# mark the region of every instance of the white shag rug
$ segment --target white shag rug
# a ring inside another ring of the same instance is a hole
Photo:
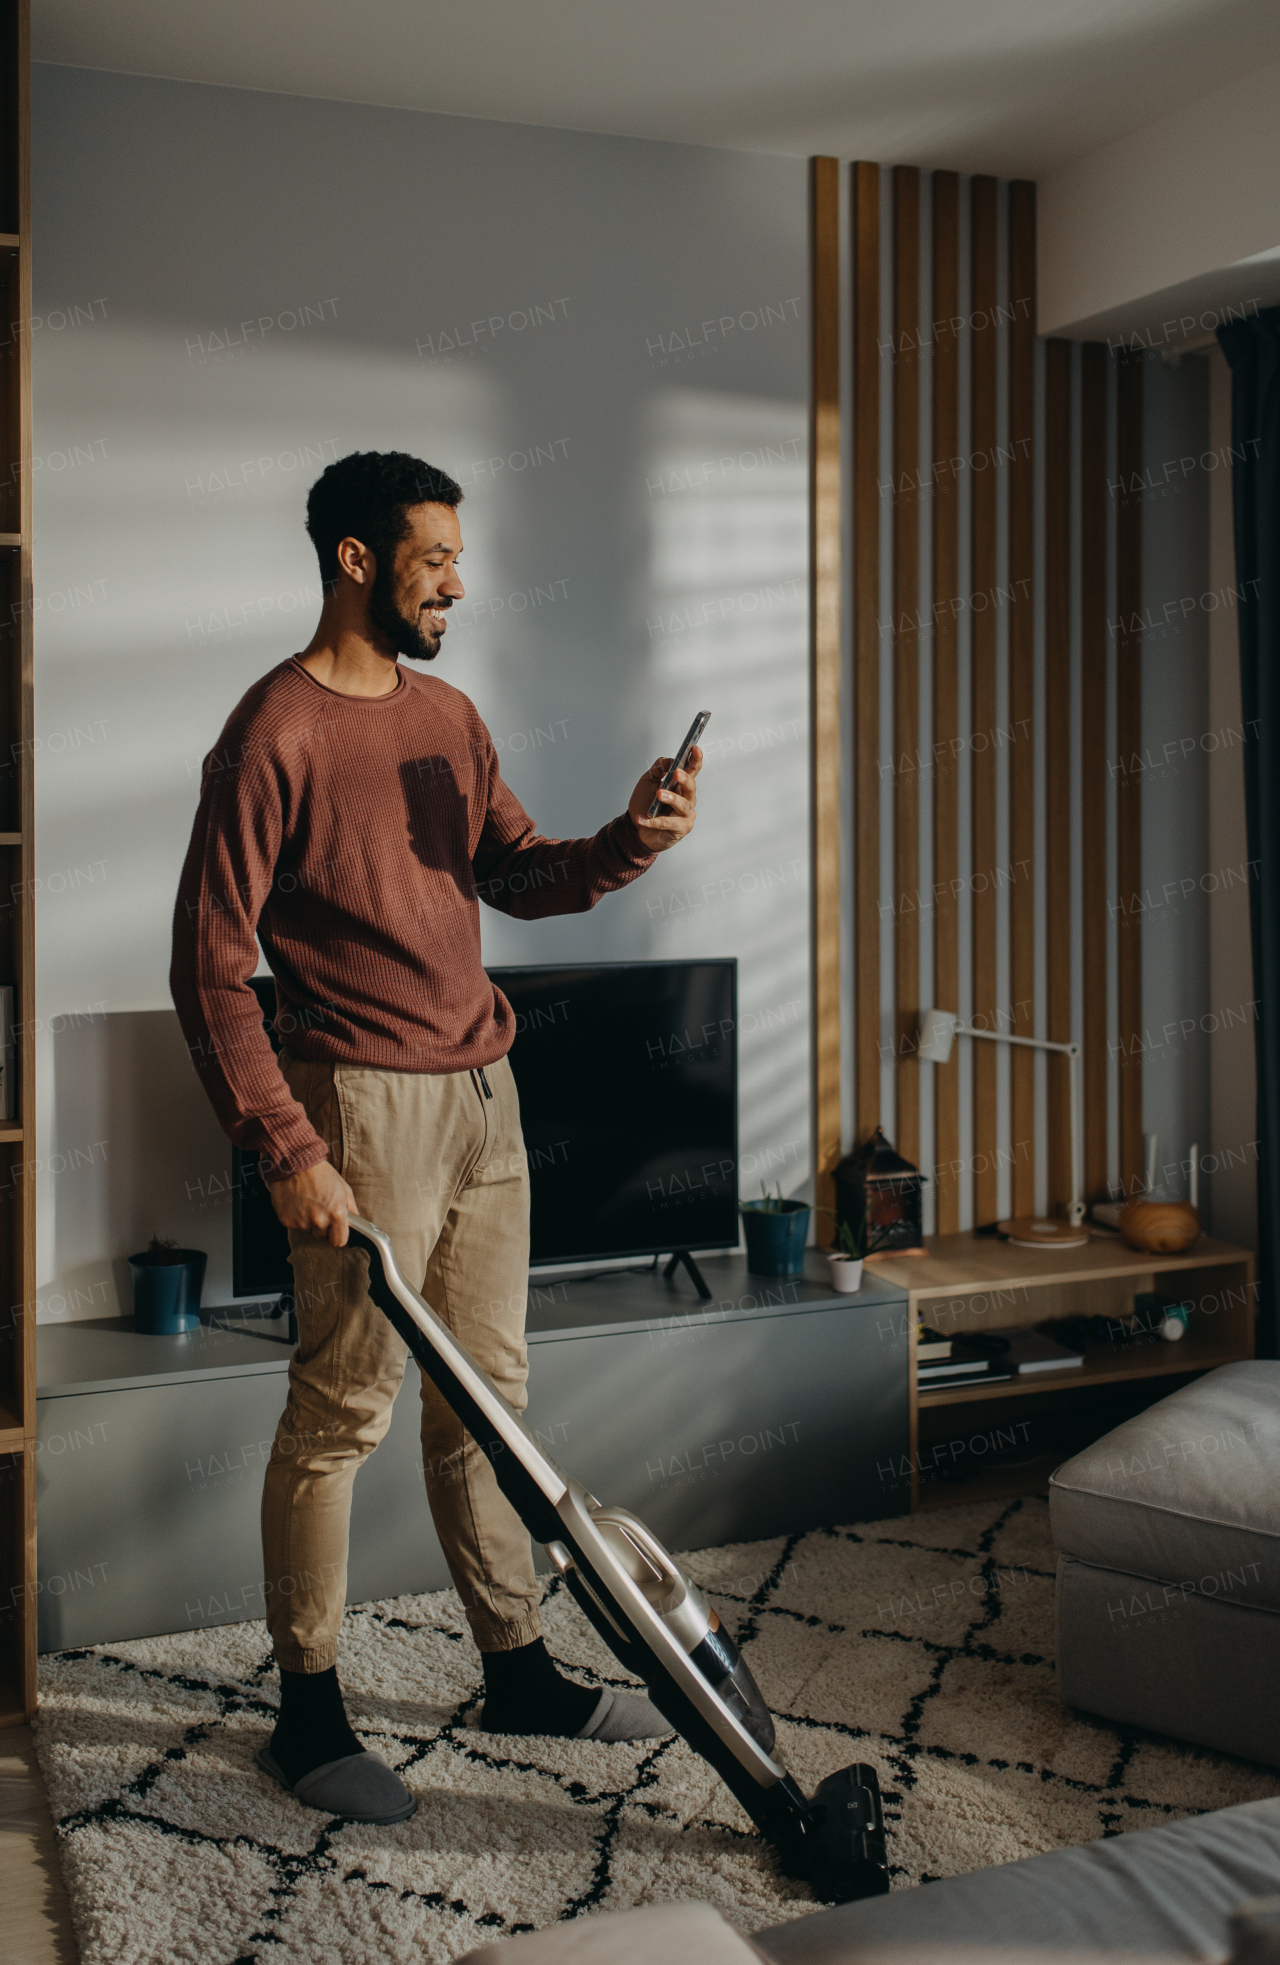
[[[248,1965],[368,1965],[393,1959],[451,1962],[479,1942],[564,1919],[671,1898],[709,1898],[743,1929],[758,1930],[817,1909],[807,1888],[779,1875],[749,1822],[713,1773],[678,1737],[634,1746],[496,1738],[472,1730],[481,1672],[455,1597],[447,1593],[360,1605],[345,1620],[340,1672],[353,1723],[419,1796],[416,1816],[389,1830],[335,1823],[301,1806],[258,1770],[253,1755],[271,1727],[277,1686],[260,1622],[51,1655],[42,1661],[38,1741],[84,1965]],[[946,1876],[1276,1793],[1274,1772],[1079,1717],[1059,1705],[1053,1682],[1053,1561],[1045,1502],[990,1504],[701,1552],[684,1560],[738,1638],[777,1718],[780,1747],[803,1788],[857,1758],[876,1765],[884,1791],[895,1887]],[[583,1683],[624,1683],[618,1665],[556,1582],[548,1580],[544,1612],[550,1649]]]

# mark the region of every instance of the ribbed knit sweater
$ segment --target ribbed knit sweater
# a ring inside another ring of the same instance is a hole
[[[653,861],[628,814],[613,820],[591,839],[544,839],[501,778],[490,734],[469,699],[445,681],[401,668],[397,691],[374,699],[329,691],[292,658],[263,677],[242,699],[204,763],[200,798],[175,910],[171,989],[189,1049],[222,1126],[237,1145],[258,1151],[268,1180],[296,1174],[326,1158],[327,1150],[281,1076],[249,981],[259,965],[259,940],[277,984],[279,1036],[301,1058],[425,1073],[457,1072],[493,1063],[510,1049],[514,1013],[482,968],[478,901],[524,919],[585,910],[644,871]]]

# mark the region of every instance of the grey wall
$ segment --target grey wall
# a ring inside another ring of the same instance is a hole
[[[1217,347],[1170,364],[1151,354],[1144,364],[1144,554],[1143,747],[1140,768],[1143,825],[1144,1125],[1158,1136],[1157,1184],[1173,1199],[1188,1193],[1191,1147],[1198,1147],[1200,1207],[1211,1232],[1251,1247],[1256,1237],[1255,1006],[1250,953],[1236,586],[1231,528],[1230,377]]]
[[[36,678],[40,1314],[48,1319],[121,1308],[119,1260],[155,1229],[210,1250],[210,1300],[230,1295],[229,1156],[187,1063],[166,994],[169,918],[204,754],[247,685],[309,638],[320,596],[302,518],[306,488],[326,462],[356,447],[411,449],[462,480],[468,602],[453,615],[440,672],[472,695],[494,734],[508,780],[547,832],[588,833],[622,808],[638,773],[672,744],[697,707],[714,711],[695,837],[594,915],[528,926],[485,912],[485,956],[492,962],[733,954],[740,958],[743,1189],[766,1174],[801,1193],[809,1177],[807,782],[806,218],[803,162],[38,67],[34,79]]]

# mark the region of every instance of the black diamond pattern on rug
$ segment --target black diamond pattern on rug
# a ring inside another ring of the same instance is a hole
[[[706,1898],[751,1930],[816,1909],[807,1888],[780,1876],[745,1815],[712,1772],[679,1738],[625,1745],[493,1737],[474,1730],[482,1677],[456,1598],[447,1593],[354,1607],[345,1622],[339,1669],[355,1729],[402,1774],[420,1804],[412,1820],[383,1830],[327,1818],[301,1806],[258,1770],[253,1756],[274,1723],[276,1681],[260,1622],[57,1654],[43,1660],[37,1744],[56,1821],[84,1965],[146,1965],[179,1958],[215,1965],[339,1959],[351,1965],[405,1956],[446,1964],[485,1939],[660,1898]],[[1053,1557],[1043,1499],[964,1506],[909,1518],[699,1552],[684,1559],[738,1639],[777,1718],[781,1751],[803,1787],[857,1758],[876,1765],[884,1791],[894,1885],[900,1887],[1273,1794],[1278,1782],[1267,1770],[1066,1712],[1053,1681]],[[550,1650],[585,1685],[629,1683],[556,1580],[548,1580],[542,1609]]]

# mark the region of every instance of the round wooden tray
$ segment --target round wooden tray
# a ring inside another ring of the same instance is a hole
[[[1021,1217],[1000,1221],[998,1225],[1000,1231],[1013,1246],[1021,1248],[1061,1249],[1085,1246],[1091,1238],[1087,1223],[1076,1227],[1061,1219],[1040,1217]]]

